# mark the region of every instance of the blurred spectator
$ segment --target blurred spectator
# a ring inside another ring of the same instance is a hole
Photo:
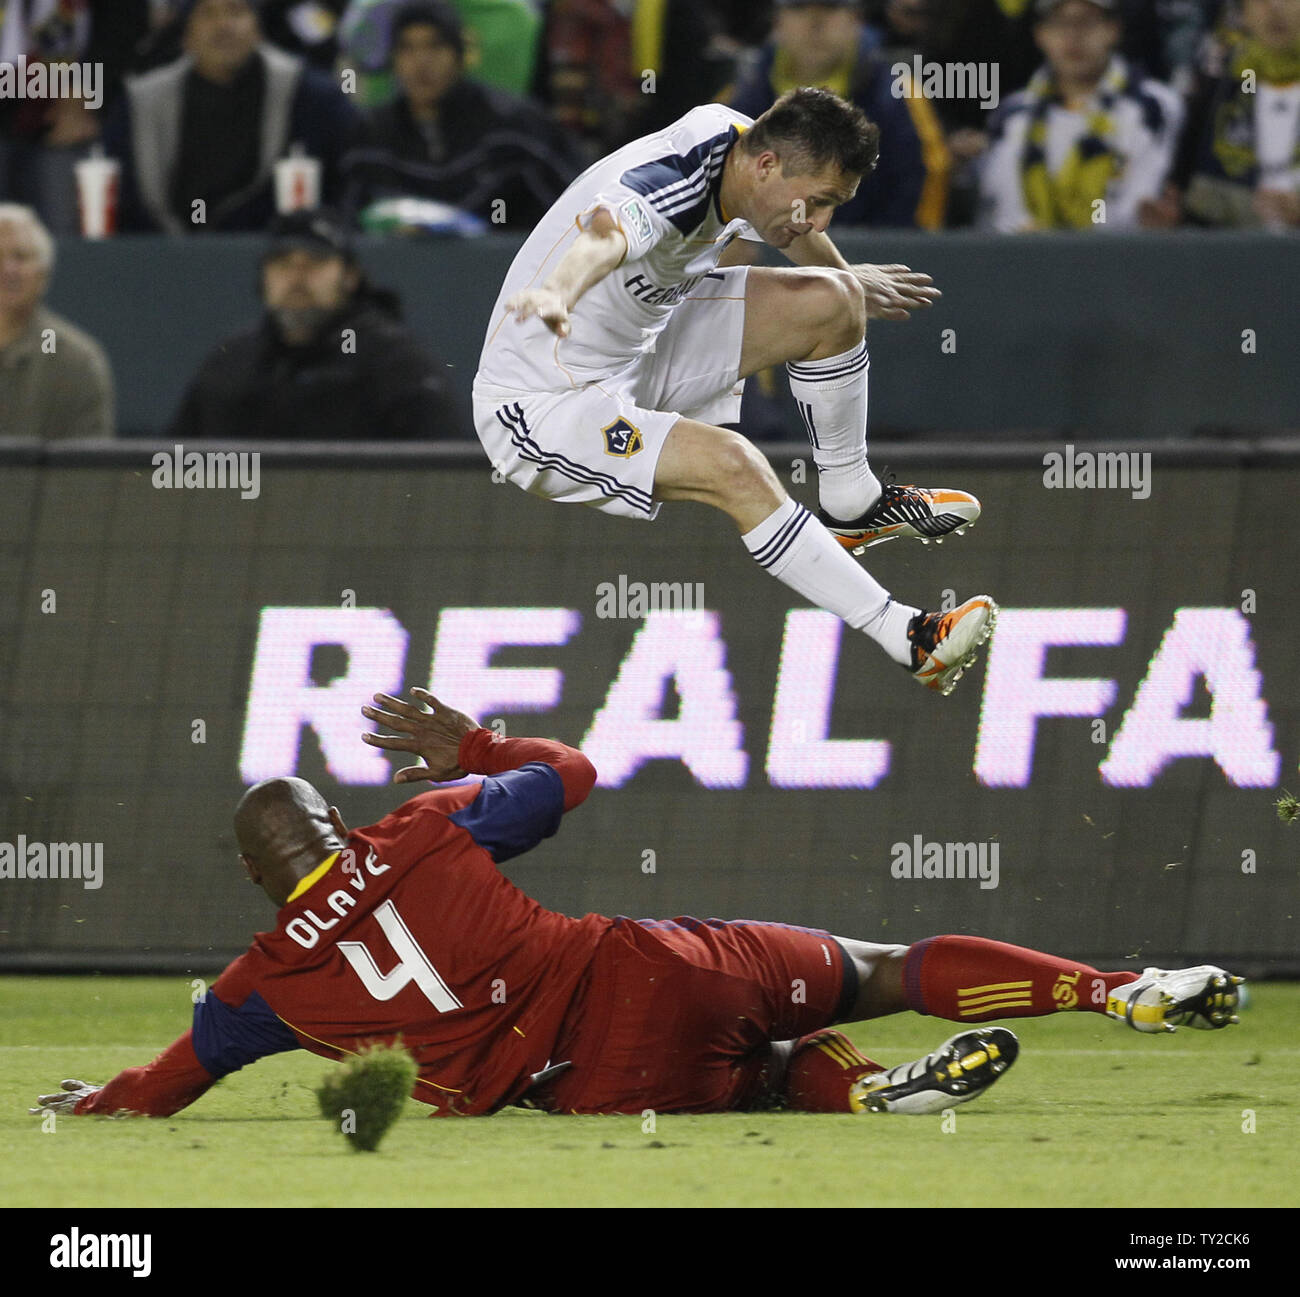
[[[99,133],[99,113],[81,99],[67,97],[23,98],[0,97],[0,200],[28,204],[37,210],[54,233],[77,233],[78,219],[73,167]],[[6,3],[0,0],[0,64],[19,65],[19,59],[50,64],[85,63],[92,29],[88,0],[29,0]],[[102,95],[103,86],[89,87],[79,73],[85,91]]]
[[[106,105],[113,104],[122,91],[125,76],[180,56],[179,40],[171,46],[166,61],[153,55],[169,25],[179,27],[174,21],[180,0],[89,0],[91,19],[91,36],[86,58],[104,67]]]
[[[965,92],[927,98],[942,129],[949,158],[948,201],[943,223],[946,227],[974,224],[979,200],[979,159],[988,147],[991,116],[1001,97],[1024,85],[1040,62],[1023,1],[1007,5],[1006,0],[876,0],[871,21],[881,34],[881,56],[892,69],[920,58],[923,65],[960,66],[975,74],[966,78]],[[982,78],[988,94],[974,93]]]
[[[42,305],[53,265],[54,245],[49,233],[32,209],[14,204],[0,204],[0,436],[46,439],[110,437],[114,432],[114,401],[111,369],[103,349],[88,335]]]
[[[256,326],[219,344],[199,369],[168,432],[173,439],[374,440],[454,439],[464,436],[464,424],[450,393],[445,367],[401,322],[396,296],[370,286],[358,264],[343,225],[324,211],[289,215],[277,221],[262,264],[260,284],[265,316]]]
[[[542,91],[555,121],[582,143],[591,161],[635,137],[633,124],[641,110],[643,97],[641,77],[633,65],[631,6],[618,0],[553,0],[548,9],[544,34],[545,55]]]
[[[188,0],[182,7],[186,55],[174,62],[126,82],[126,94],[106,124],[105,149],[122,163],[120,226],[123,230],[160,230],[170,232],[265,230],[274,214],[273,165],[295,143],[323,164],[322,199],[337,200],[340,183],[339,161],[355,126],[355,111],[329,78],[262,40],[257,6],[249,0]]]
[[[1300,226],[1300,0],[1241,0],[1227,16],[1236,25],[1223,29],[1207,47],[1204,66],[1194,97],[1172,187],[1148,213],[1150,225],[1175,224],[1182,215],[1201,225],[1295,229]]]
[[[267,40],[283,50],[300,55],[312,66],[327,74],[333,74],[339,50],[338,38],[341,19],[349,0],[262,0],[261,9],[263,30]]]
[[[664,128],[697,105],[729,94],[741,45],[728,33],[722,6],[715,0],[552,0],[547,15],[544,38],[546,54],[539,77],[539,91],[547,100],[557,121],[581,140],[590,159],[601,156],[634,138]]]
[[[123,72],[141,73],[175,61],[183,55],[186,20],[190,6],[189,0],[89,0],[95,15],[95,41],[105,40],[114,63]],[[349,0],[256,0],[264,39],[286,52],[301,56],[309,65],[333,77],[338,50],[339,20]]]
[[[1170,84],[1182,95],[1191,88],[1204,36],[1211,28],[1225,0],[1121,0],[1120,13],[1124,26],[1124,37],[1121,51],[1128,60],[1156,79]]]
[[[536,0],[449,0],[460,15],[464,31],[464,74],[479,82],[521,96],[533,92],[542,20]],[[393,98],[396,88],[391,76],[392,21],[406,0],[351,0],[342,19],[340,41],[343,64],[358,73],[360,100],[363,106],[377,106]]]
[[[994,120],[992,143],[981,172],[985,225],[1000,231],[1101,228],[1115,230],[1135,227],[1144,202],[1158,196],[1170,168],[1183,107],[1170,87],[1143,77],[1118,52],[1123,33],[1116,0],[1037,0],[1035,35],[1046,60],[1025,89],[1006,100]]]
[[[349,208],[357,213],[376,200],[412,195],[449,204],[504,227],[528,229],[541,217],[582,167],[573,145],[535,103],[474,82],[464,77],[464,33],[456,9],[442,0],[417,0],[399,9],[393,20],[393,66],[400,93],[391,104],[367,111],[357,147],[346,159]]]
[[[946,207],[949,158],[939,123],[930,103],[920,96],[894,95],[891,69],[878,50],[879,36],[861,21],[856,0],[810,3],[803,0],[778,0],[773,34],[728,100],[733,108],[756,119],[785,91],[805,85],[826,88],[858,105],[881,130],[880,161],[875,171],[863,179],[854,199],[835,210],[835,222],[844,225],[940,228]]]

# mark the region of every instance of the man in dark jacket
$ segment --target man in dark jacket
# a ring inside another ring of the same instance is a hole
[[[582,167],[575,145],[549,120],[539,105],[464,78],[464,36],[459,16],[451,4],[432,0],[404,5],[393,17],[392,62],[399,93],[393,102],[370,111],[363,123],[357,148],[345,158],[349,208],[356,211],[383,197],[416,196],[459,207],[501,227],[531,229]]]
[[[464,419],[451,392],[444,365],[399,322],[394,296],[371,287],[362,275],[341,225],[324,213],[299,213],[277,222],[262,268],[262,294],[267,314],[258,325],[219,344],[200,368],[168,432],[177,442],[200,439],[357,440],[457,439],[464,436]]]
[[[105,128],[105,149],[122,164],[120,225],[123,230],[163,231],[169,233],[265,230],[274,216],[273,167],[296,144],[322,165],[322,202],[336,201],[340,182],[339,163],[356,126],[356,111],[328,77],[307,67],[302,60],[262,41],[257,6],[250,0],[188,0],[184,7],[184,57],[141,76],[129,78]]]

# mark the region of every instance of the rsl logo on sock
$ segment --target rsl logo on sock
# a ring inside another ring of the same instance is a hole
[[[1078,1003],[1077,985],[1081,975],[1079,970],[1072,974],[1063,972],[1059,975],[1052,989],[1052,995],[1058,1010],[1071,1010],[1077,1007]]]

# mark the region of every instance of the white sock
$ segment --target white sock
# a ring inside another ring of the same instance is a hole
[[[822,508],[834,518],[846,521],[856,519],[874,503],[881,493],[881,484],[868,465],[866,447],[869,357],[865,339],[849,352],[822,360],[787,363],[790,386],[812,444],[814,460],[819,473],[819,499]]]
[[[897,662],[910,666],[911,650],[907,635],[907,623],[920,610],[895,602],[886,590],[850,556],[825,527],[793,499],[788,499],[756,527],[741,536],[746,547],[757,562],[794,591],[873,638]]]

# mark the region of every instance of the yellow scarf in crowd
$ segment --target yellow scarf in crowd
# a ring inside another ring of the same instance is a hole
[[[829,90],[845,100],[851,98],[852,79],[857,60],[857,48],[826,76],[817,82],[817,87]],[[793,69],[791,58],[784,49],[778,49],[775,54],[771,74],[772,87],[778,96],[808,83],[799,78]]]
[[[1121,59],[1113,58],[1096,91],[1096,105],[1087,115],[1085,132],[1075,141],[1058,173],[1050,175],[1046,160],[1047,121],[1050,108],[1061,101],[1049,69],[1040,69],[1031,80],[1026,92],[1032,99],[1031,115],[1020,163],[1023,196],[1036,229],[1091,228],[1095,201],[1104,198],[1111,181],[1121,172],[1123,161],[1114,148],[1114,107],[1129,82],[1129,72]]]
[[[1226,47],[1228,73],[1224,80],[1224,93],[1213,114],[1212,135],[1212,152],[1225,177],[1244,183],[1254,183],[1258,173],[1256,146],[1256,95],[1243,89],[1245,73],[1252,72],[1256,84],[1284,86],[1300,82],[1300,43],[1278,50],[1269,48],[1241,33],[1229,32],[1220,35]],[[1293,163],[1300,167],[1300,141],[1298,137],[1293,155]]]

